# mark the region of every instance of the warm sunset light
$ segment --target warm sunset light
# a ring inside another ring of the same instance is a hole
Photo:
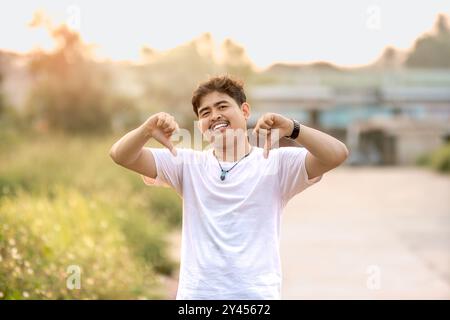
[[[244,47],[253,63],[261,68],[276,62],[300,62],[325,61],[344,66],[360,65],[372,62],[380,55],[386,46],[392,46],[404,50],[409,49],[416,38],[431,27],[438,13],[450,13],[450,1],[366,1],[354,0],[345,2],[333,1],[294,1],[284,0],[272,2],[230,0],[225,2],[201,0],[187,1],[128,1],[114,2],[41,0],[37,2],[19,1],[12,3],[3,2],[0,6],[0,21],[4,27],[0,28],[0,49],[24,52],[37,47],[47,49],[51,48],[51,42],[43,29],[30,29],[27,25],[36,10],[41,10],[56,24],[66,22],[78,29],[85,42],[97,44],[97,56],[119,60],[136,60],[143,45],[162,51],[170,49],[187,42],[206,32],[211,33],[218,47],[225,38],[230,38]]]
[[[0,300],[196,300],[197,309],[187,303],[160,304],[167,320],[176,314],[187,319],[217,319],[209,300],[232,301],[229,312],[262,312],[248,302],[264,300],[263,305],[281,304],[272,310],[275,319],[282,318],[279,309],[301,318],[305,309],[295,300],[351,300],[450,299],[450,0],[220,0],[35,0],[14,0],[0,3]],[[157,318],[159,303],[149,304],[150,318]],[[7,305],[0,301],[0,316]],[[135,308],[122,307],[124,315]],[[409,310],[416,302],[401,307]]]

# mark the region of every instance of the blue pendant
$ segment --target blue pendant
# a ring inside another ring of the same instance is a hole
[[[225,178],[227,172],[222,170],[222,172],[220,178],[222,181],[226,179]]]

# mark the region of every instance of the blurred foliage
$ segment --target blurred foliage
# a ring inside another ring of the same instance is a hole
[[[2,88],[2,81],[3,77],[1,73],[0,74],[0,118],[1,120],[4,112],[5,106],[5,100]]]
[[[53,298],[57,299],[74,298],[106,299],[111,298],[130,298],[144,295],[149,298],[154,298],[156,293],[150,290],[155,288],[156,278],[151,266],[141,263],[133,256],[132,247],[127,245],[127,240],[120,228],[118,212],[104,203],[89,199],[69,188],[56,188],[51,198],[20,192],[13,198],[2,198],[0,202],[0,251],[2,262],[0,266],[0,290],[6,299],[35,298]],[[82,269],[81,290],[70,290],[66,288],[67,268],[71,265],[77,265]]]
[[[160,52],[145,46],[141,51],[141,65],[123,64],[96,60],[93,51],[93,47],[84,43],[79,34],[63,26],[53,27],[44,17],[37,15],[32,23],[32,27],[46,27],[54,40],[56,48],[53,52],[36,51],[31,54],[30,69],[32,85],[26,104],[26,119],[42,132],[51,131],[98,133],[104,133],[129,129],[136,126],[152,114],[162,110],[171,112],[176,116],[182,127],[191,128],[195,116],[192,110],[191,101],[192,93],[199,82],[206,80],[210,76],[226,73],[231,73],[245,81],[252,76],[253,67],[243,47],[229,39],[225,40],[221,48],[221,57],[217,57],[213,40],[210,34],[206,33],[193,40],[168,51]]]
[[[418,39],[415,44],[413,50],[409,55],[405,63],[409,67],[432,68],[450,68],[450,24],[448,16],[442,14],[438,16],[435,27],[435,33],[426,34]]]
[[[181,219],[181,200],[172,190],[145,186],[138,175],[117,166],[108,156],[109,148],[118,137],[104,136],[77,136],[16,133],[0,146],[0,297],[11,299],[36,298],[62,299],[81,298],[110,298],[115,299],[164,298],[164,292],[160,285],[161,276],[171,275],[177,265],[167,256],[167,234],[173,227],[178,227]],[[67,269],[68,265],[78,265],[82,268],[81,290],[70,290],[66,289]]]
[[[30,64],[30,70],[34,83],[26,106],[28,119],[42,130],[56,130],[68,132],[83,132],[102,133],[111,131],[114,117],[126,111],[133,112],[133,102],[125,96],[118,95],[112,88],[112,82],[111,75],[103,65],[92,61],[90,54],[90,48],[82,42],[78,34],[61,25],[52,31],[52,35],[57,45],[57,49],[53,53],[37,52],[33,53]]]
[[[5,110],[0,117],[0,151],[4,152],[16,144],[20,143],[24,140],[32,137],[32,133],[28,131],[27,125],[14,109],[10,108],[5,108]],[[20,130],[24,134],[17,134]]]
[[[207,80],[209,76],[227,73],[233,74],[243,80],[247,80],[252,76],[253,68],[250,60],[247,56],[243,47],[228,39],[224,41],[221,50],[221,57],[217,57],[215,53],[215,47],[212,37],[208,32],[187,43],[166,52],[159,53],[155,50],[147,47],[141,51],[145,64],[137,70],[139,82],[143,84],[144,90],[140,100],[154,106],[156,110],[164,110],[175,114],[182,127],[192,128],[192,122],[196,119],[191,105],[192,93],[196,88],[199,82]]]
[[[223,61],[224,68],[226,73],[237,76],[244,80],[248,80],[253,72],[253,67],[250,58],[246,54],[244,47],[241,46],[232,40],[230,39],[226,39],[222,45]]]
[[[450,173],[450,141],[448,143],[441,147],[436,150],[430,154],[424,155],[418,158],[417,163],[418,165],[427,166],[432,168],[440,172],[446,173]]]

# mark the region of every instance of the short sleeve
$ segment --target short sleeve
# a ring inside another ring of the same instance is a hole
[[[282,201],[284,205],[294,196],[314,184],[320,181],[323,175],[310,179],[308,177],[306,167],[306,156],[308,152],[306,148],[300,147],[283,147],[278,149],[279,153],[279,174],[281,194]]]
[[[153,156],[155,160],[157,171],[157,175],[155,179],[142,175],[141,175],[143,180],[146,185],[172,187],[178,194],[182,195],[183,160],[182,162],[183,152],[179,149],[177,149],[177,156],[175,156],[166,148],[146,148],[151,151]]]

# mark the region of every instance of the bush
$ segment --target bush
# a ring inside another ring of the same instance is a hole
[[[446,144],[428,155],[424,155],[418,158],[417,163],[419,165],[423,165],[428,166],[440,172],[449,173],[450,171],[450,143]]]
[[[18,192],[17,197],[11,198],[3,197],[0,202],[0,294],[7,299],[20,299],[24,298],[39,299],[66,299],[77,298],[100,299],[125,299],[141,297],[154,298],[160,297],[156,291],[157,275],[152,268],[136,259],[118,222],[121,212],[105,204],[85,197],[75,190],[61,188],[55,189],[55,198],[49,199],[37,194]],[[68,268],[71,264],[78,266],[82,269],[80,290],[69,290],[66,286]]]
[[[431,167],[441,172],[450,172],[450,143],[449,143],[434,152],[431,157],[430,162]]]
[[[422,154],[424,155],[420,155],[416,160],[416,164],[419,166],[428,166],[430,161],[430,155],[428,154]]]
[[[108,65],[96,62],[93,58],[89,45],[85,44],[79,34],[69,29],[64,24],[52,30],[51,35],[56,43],[58,49],[51,53],[37,51],[32,54],[29,65],[29,70],[32,77],[32,85],[25,108],[27,117],[34,126],[42,131],[62,131],[68,133],[84,132],[101,134],[111,132],[116,118],[130,118],[126,121],[133,121],[139,117],[139,113],[136,108],[134,99],[119,93],[115,85],[115,74]]]
[[[158,285],[158,279],[173,272],[175,265],[167,256],[166,236],[171,228],[177,226],[181,217],[181,200],[172,190],[146,187],[138,175],[116,165],[107,154],[115,139],[108,137],[34,135],[30,136],[16,136],[17,143],[0,146],[0,297],[11,299],[28,298],[134,298],[145,297],[150,298],[165,297]],[[81,290],[68,290],[65,286],[67,267],[72,264],[79,265],[83,269]]]

